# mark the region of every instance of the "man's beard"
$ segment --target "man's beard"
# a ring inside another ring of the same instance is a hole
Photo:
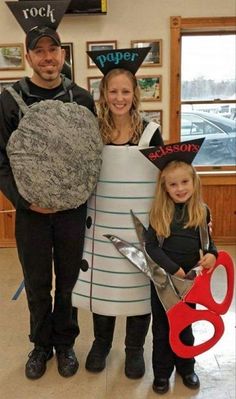
[[[38,69],[34,71],[35,72],[39,78],[44,80],[47,81],[52,81],[57,79],[60,74],[61,70],[62,69],[53,70],[55,71],[50,71],[50,70],[46,72],[45,70],[45,72]]]

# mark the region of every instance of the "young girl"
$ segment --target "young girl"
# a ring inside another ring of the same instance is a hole
[[[213,268],[217,255],[217,251],[209,233],[209,249],[200,257],[201,245],[199,227],[210,222],[210,212],[203,202],[201,197],[199,177],[191,163],[196,154],[197,144],[193,143],[180,143],[161,147],[156,151],[152,151],[148,157],[161,171],[157,185],[155,197],[150,213],[150,223],[147,234],[145,247],[148,254],[155,262],[171,274],[183,278],[193,267],[198,266],[209,269]],[[151,303],[153,319],[152,325],[153,337],[153,354],[152,359],[154,375],[153,390],[161,395],[169,390],[169,379],[175,367],[182,378],[184,385],[191,389],[198,389],[200,385],[199,379],[194,370],[195,358],[179,358],[172,350],[169,343],[169,325],[165,310],[157,295],[154,286],[151,282]],[[191,326],[188,326],[181,334],[181,341],[187,345],[193,345],[194,339]],[[192,149],[192,154],[189,158]]]

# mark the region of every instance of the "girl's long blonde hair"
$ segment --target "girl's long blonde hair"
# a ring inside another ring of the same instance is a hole
[[[158,178],[155,195],[155,198],[152,205],[150,213],[150,223],[156,232],[158,236],[168,237],[170,234],[170,226],[174,216],[175,206],[173,201],[166,190],[165,178],[167,173],[169,173],[179,167],[185,168],[191,176],[193,181],[193,194],[186,204],[187,209],[188,218],[183,228],[196,227],[203,225],[206,219],[206,207],[202,200],[200,179],[193,166],[181,161],[172,161],[163,169]]]
[[[107,144],[111,142],[111,137],[112,133],[116,127],[115,127],[113,119],[112,114],[108,106],[107,95],[108,87],[108,83],[110,79],[116,76],[123,74],[127,76],[131,81],[133,86],[134,94],[132,106],[130,110],[131,124],[132,130],[133,132],[131,140],[132,143],[136,144],[138,143],[143,130],[143,125],[141,116],[139,112],[140,102],[140,90],[137,81],[136,77],[128,70],[122,69],[117,68],[110,71],[102,78],[100,85],[100,97],[98,105],[98,117],[99,125],[102,137],[104,143]]]

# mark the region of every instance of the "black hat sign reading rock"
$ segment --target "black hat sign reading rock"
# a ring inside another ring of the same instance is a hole
[[[40,1],[33,1],[7,1],[6,3],[7,5],[26,34],[34,27],[43,27],[41,26],[49,27],[56,30],[63,17],[68,6],[71,0],[55,1],[56,0]]]
[[[56,31],[58,26],[61,21],[70,2],[70,0],[56,1],[45,1],[38,0],[40,1],[7,1],[6,3],[7,5],[26,34],[26,47],[27,51],[30,49],[34,49],[36,45],[38,40],[42,37],[47,36],[52,38],[56,45],[61,46],[60,38]]]

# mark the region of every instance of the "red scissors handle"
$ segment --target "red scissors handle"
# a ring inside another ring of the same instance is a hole
[[[212,271],[203,270],[201,274],[195,278],[193,287],[191,289],[182,300],[167,311],[167,316],[169,321],[170,331],[169,336],[170,344],[174,352],[179,356],[185,358],[193,357],[206,351],[216,344],[221,337],[224,331],[224,325],[220,315],[225,314],[230,306],[233,297],[234,287],[234,266],[233,261],[229,254],[224,251],[220,251],[216,262]],[[210,339],[201,344],[193,346],[185,346],[180,339],[180,334],[188,325],[201,320],[205,320],[211,323],[214,328],[214,334]],[[227,291],[222,303],[217,303],[214,299],[211,292],[211,280],[213,273],[218,266],[223,266],[225,269],[227,277]],[[203,305],[206,309],[192,309],[186,302]]]
[[[213,312],[208,310],[197,310],[193,309],[184,302],[180,302],[167,311],[167,315],[169,323],[169,341],[173,351],[180,357],[185,358],[191,358],[196,356],[208,350],[216,344],[221,337],[224,331],[224,325],[222,320],[220,316]],[[205,320],[209,322],[213,325],[214,329],[214,335],[208,340],[198,345],[192,346],[188,346],[182,343],[180,338],[180,334],[184,328],[193,323],[201,320]]]
[[[233,260],[227,252],[223,251],[219,251],[218,257],[214,266],[214,269],[209,273],[205,268],[202,273],[195,278],[193,287],[191,289],[186,295],[183,300],[187,302],[200,304],[213,311],[221,315],[226,313],[232,301],[234,290],[234,267]],[[215,270],[218,266],[223,266],[225,269],[227,277],[227,291],[225,297],[221,303],[216,302],[213,297],[211,291],[211,287],[210,282],[213,274]]]

